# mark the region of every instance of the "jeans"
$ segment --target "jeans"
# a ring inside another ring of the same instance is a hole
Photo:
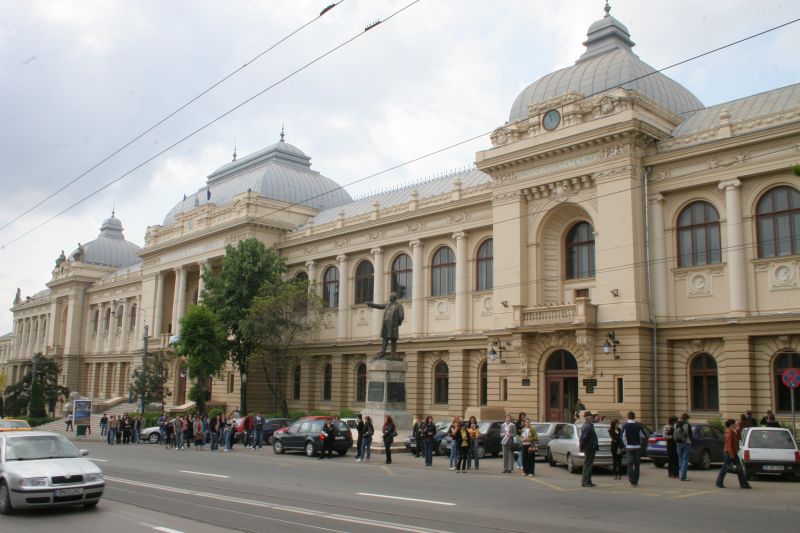
[[[452,438],[450,446],[450,468],[453,469],[456,467],[457,463],[458,455],[456,442]]]
[[[468,469],[471,468],[474,459],[475,470],[479,469],[479,459],[478,452],[479,454],[477,442],[473,440],[470,446],[469,450],[467,466]]]
[[[681,480],[687,480],[687,474],[691,452],[692,444],[684,441],[683,443],[679,443],[677,448],[679,460],[679,476]]]
[[[235,430],[231,429],[232,430],[228,430],[225,439],[226,443],[226,447],[230,452],[233,448],[233,443]]]
[[[523,467],[523,456],[521,452],[518,452],[517,454],[516,461],[516,465],[518,469],[522,469]]]
[[[626,449],[627,459],[628,479],[632,485],[638,485],[640,473],[641,451],[641,447]]]
[[[584,464],[582,470],[582,486],[587,486],[592,484],[592,480],[593,464],[596,451],[590,452],[585,452],[585,459]]]
[[[392,441],[384,441],[385,453],[386,460],[385,461],[386,464],[391,464],[392,462],[392,456],[391,451]]]
[[[724,453],[724,463],[719,472],[716,481],[716,486],[721,487],[724,485],[724,481],[727,471],[728,466],[732,464],[738,466],[738,478],[740,487],[744,488],[749,486],[743,466],[738,456],[731,457],[728,453]]]
[[[164,443],[166,438],[166,428],[163,426],[159,426],[159,430],[160,438],[159,442],[162,443]]]
[[[184,445],[184,434],[182,430],[178,430],[175,434],[175,447],[178,448],[182,448]]]
[[[132,441],[134,444],[138,444],[139,442],[139,431],[135,429],[134,429],[132,433]]]
[[[362,441],[361,448],[359,452],[361,459],[369,460],[371,456],[371,449],[372,437],[364,437]]]
[[[356,454],[355,458],[357,459],[361,457],[362,455],[362,449],[364,437],[361,435],[357,438],[356,447]]]
[[[424,452],[425,462],[426,466],[432,466],[432,462],[434,441],[433,439],[424,439]]]
[[[263,429],[255,429],[255,440],[253,446],[253,448],[262,448],[263,434]]]
[[[101,427],[101,437],[102,437],[106,436],[107,432],[107,424],[101,424],[100,429]]]
[[[218,449],[219,435],[217,432],[212,432],[211,435],[211,451],[215,451]]]
[[[108,444],[113,445],[115,444],[116,440],[116,429],[112,427],[108,429]]]
[[[512,441],[508,440],[510,441],[502,446],[503,461],[503,465],[504,471],[513,471],[514,467],[514,453],[512,447]]]

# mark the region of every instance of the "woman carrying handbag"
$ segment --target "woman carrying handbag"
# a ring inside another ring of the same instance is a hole
[[[396,427],[391,416],[387,416],[383,428],[383,439],[385,450],[385,455],[386,457],[385,464],[392,464],[391,447],[394,439],[397,435]]]

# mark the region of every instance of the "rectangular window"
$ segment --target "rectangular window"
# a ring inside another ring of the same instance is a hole
[[[501,381],[501,401],[507,401],[508,399],[508,381],[505,377]]]
[[[232,394],[234,391],[234,373],[228,373],[227,380],[228,378],[227,391],[228,394]]]
[[[583,289],[576,289],[574,292],[574,296],[576,299],[579,298],[589,298],[589,291],[588,287]]]
[[[618,377],[616,380],[616,403],[624,403],[624,378]]]

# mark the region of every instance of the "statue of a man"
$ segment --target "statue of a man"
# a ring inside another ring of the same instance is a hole
[[[391,340],[391,351],[389,355],[390,360],[396,357],[397,342],[399,335],[399,328],[404,319],[404,310],[403,305],[397,302],[397,293],[391,292],[388,304],[377,304],[368,302],[367,306],[377,309],[384,309],[383,323],[380,334],[382,341],[381,349],[376,357],[385,358],[387,345]]]

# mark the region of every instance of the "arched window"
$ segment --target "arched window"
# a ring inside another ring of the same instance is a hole
[[[355,278],[355,303],[359,304],[373,301],[374,281],[374,267],[369,261],[365,260],[359,263],[356,269]]]
[[[483,291],[493,289],[493,239],[488,239],[481,244],[478,250],[477,258],[476,287],[476,291]]]
[[[294,367],[293,373],[292,392],[292,400],[300,400],[301,392],[301,369],[300,364]]]
[[[705,411],[717,411],[719,408],[719,395],[717,371],[717,365],[713,357],[710,354],[702,353],[695,356],[691,361],[690,369],[691,387],[691,402],[692,410]]]
[[[434,403],[439,404],[448,404],[449,382],[449,369],[447,364],[443,361],[439,361],[434,368]]]
[[[324,272],[323,293],[323,297],[324,307],[330,308],[334,308],[338,307],[339,299],[339,272],[337,267],[331,266]]]
[[[795,407],[800,406],[800,393],[798,393],[798,388],[790,389],[783,384],[782,379],[782,375],[784,371],[790,368],[800,368],[800,353],[787,351],[779,354],[775,359],[773,364],[774,382],[773,386],[775,393],[775,412],[791,412],[791,394],[794,394]]]
[[[323,374],[322,401],[330,401],[332,394],[332,364],[326,364],[323,368]]]
[[[719,217],[717,211],[710,203],[703,201],[696,201],[684,208],[678,219],[678,267],[698,266],[721,263],[721,247]]]
[[[366,402],[367,382],[367,366],[364,362],[357,365],[355,374],[356,382],[356,395],[355,402]]]
[[[479,368],[479,404],[483,406],[488,404],[488,361],[485,360],[480,363]]]
[[[94,337],[98,334],[99,324],[99,310],[95,310],[93,313],[92,318],[92,333]]]
[[[103,329],[104,334],[107,335],[109,331],[111,320],[111,308],[107,308],[105,312],[104,318]]]
[[[594,234],[592,225],[586,222],[580,222],[573,226],[567,234],[565,255],[566,259],[566,279],[572,279],[591,278],[595,276],[595,245]]]
[[[412,283],[413,273],[412,262],[410,258],[407,254],[401,254],[395,258],[392,264],[391,273],[391,291],[397,294],[398,299],[412,299]]]
[[[308,274],[304,271],[300,271],[296,273],[295,278],[296,280],[303,281],[308,281]]]
[[[780,186],[769,191],[758,201],[757,208],[758,247],[759,257],[787,256],[800,254],[800,193],[795,189],[785,186]]]
[[[118,306],[116,313],[117,322],[116,327],[118,331],[122,329],[124,317],[124,310],[123,306]]]
[[[546,371],[569,371],[578,369],[577,361],[570,351],[562,350],[558,350],[551,354],[547,362],[546,367]]]
[[[129,323],[129,329],[132,333],[133,332],[136,325],[137,307],[134,303],[131,308],[130,312]]]
[[[432,279],[431,288],[431,296],[443,296],[455,293],[455,271],[456,261],[454,253],[449,247],[441,247],[436,252],[433,257],[431,272]]]

